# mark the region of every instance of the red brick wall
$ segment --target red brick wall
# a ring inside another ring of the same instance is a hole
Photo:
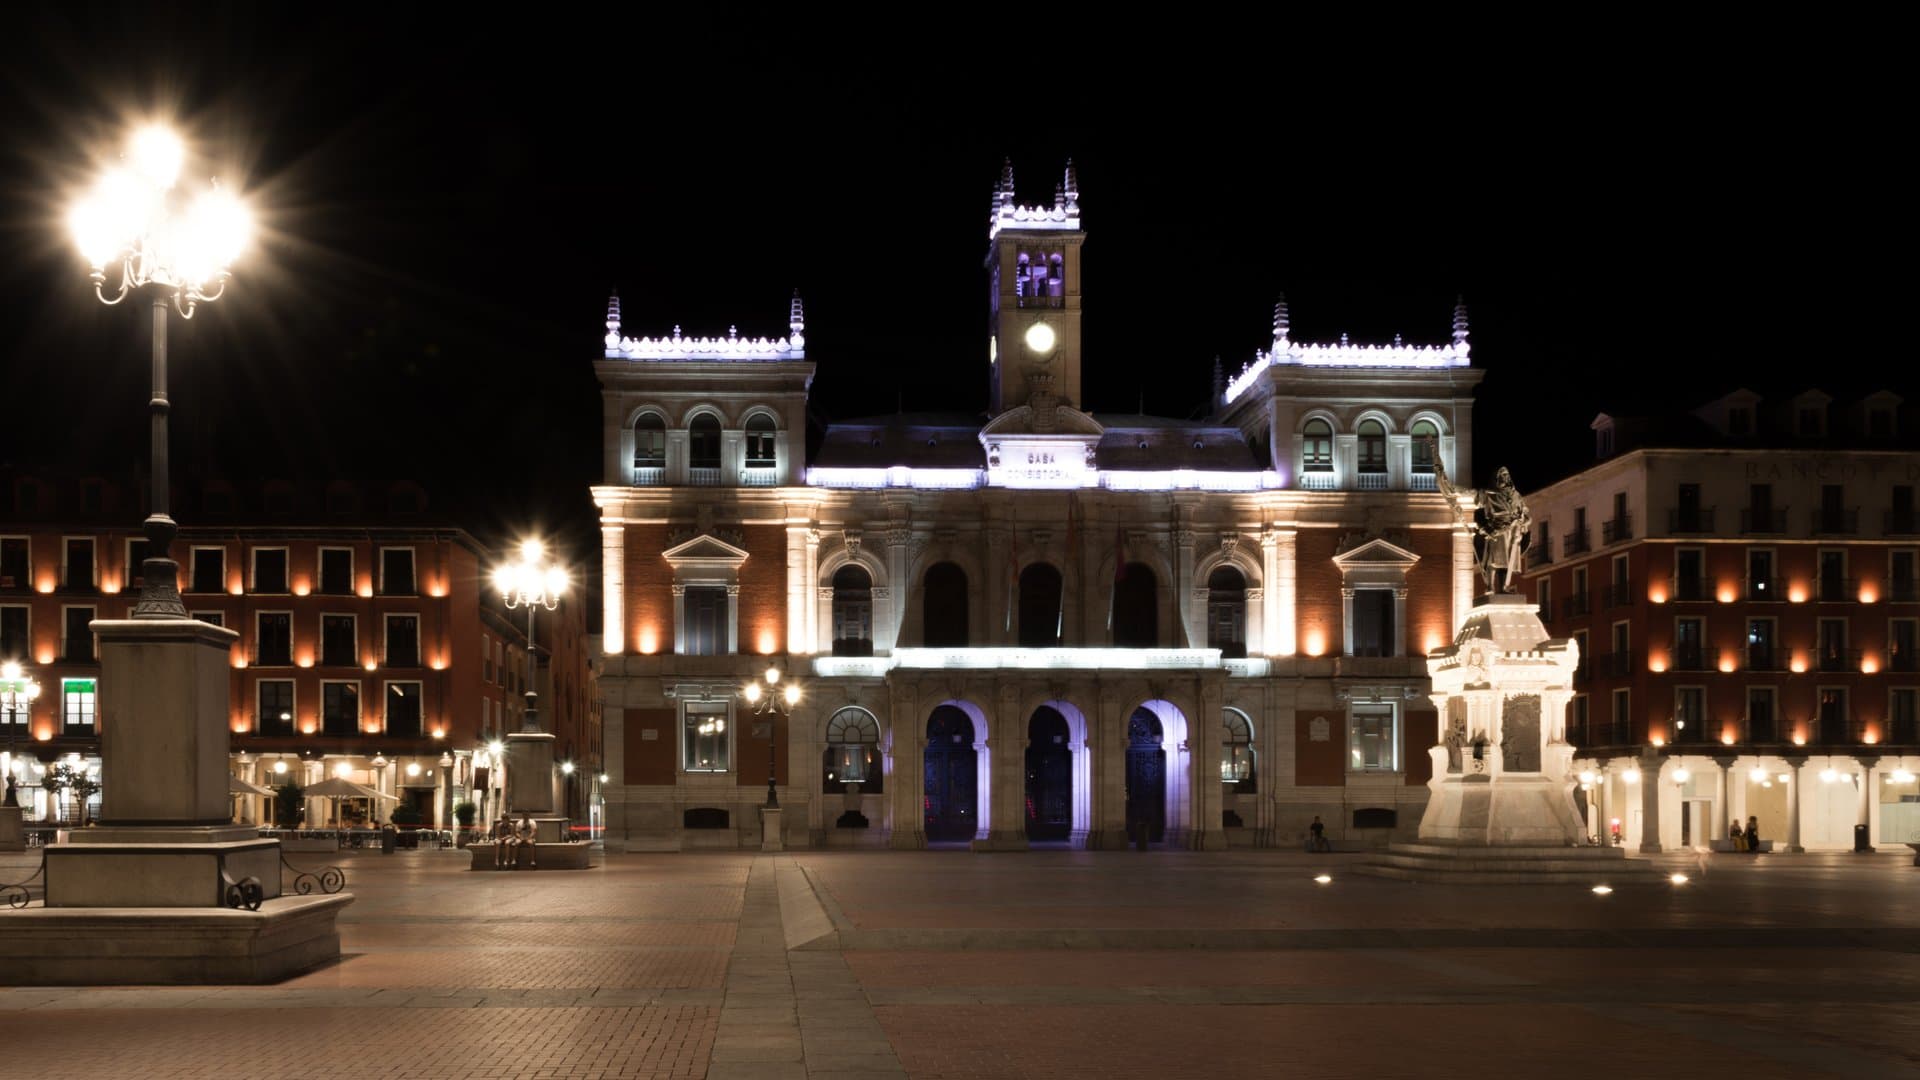
[[[1338,566],[1332,562],[1339,532],[1333,529],[1300,529],[1297,540],[1296,579],[1297,646],[1302,655],[1338,655],[1343,651],[1342,594],[1343,578]]]
[[[1334,710],[1314,711],[1304,710],[1296,714],[1295,728],[1296,750],[1296,773],[1295,782],[1297,786],[1344,786],[1346,737],[1344,715]],[[1315,718],[1324,718],[1328,724],[1328,739],[1323,742],[1313,741],[1310,736]]]
[[[1401,757],[1406,784],[1411,787],[1425,785],[1432,776],[1432,762],[1428,752],[1438,742],[1437,729],[1437,712],[1430,710],[1418,710],[1408,709],[1404,715]]]
[[[671,785],[676,782],[677,768],[675,754],[678,743],[676,710],[672,708],[629,708],[624,709],[624,729],[623,779],[627,785]],[[653,741],[644,740],[643,730],[654,729],[659,733]]]
[[[672,591],[672,568],[660,554],[668,547],[666,526],[655,524],[630,524],[625,527],[626,558],[625,603],[628,629],[626,651],[632,653],[669,653],[673,651],[674,611]]]
[[[738,647],[741,654],[775,655],[785,650],[786,612],[786,532],[783,526],[749,526],[743,529],[745,545],[751,556],[742,564],[739,573],[740,594],[738,600]]]
[[[768,743],[766,739],[754,736],[755,724],[759,722],[747,709],[738,714],[738,729],[736,734],[734,770],[738,787],[764,787],[767,775]],[[787,784],[788,763],[787,740],[790,724],[782,719],[774,724],[776,783],[783,786]]]
[[[1403,643],[1405,655],[1418,656],[1451,643],[1454,628],[1452,614],[1452,535],[1448,530],[1422,529],[1412,531],[1411,550],[1421,558],[1408,573],[1408,595]]]

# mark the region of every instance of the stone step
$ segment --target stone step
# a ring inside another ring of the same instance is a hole
[[[1658,870],[1650,864],[1618,860],[1599,860],[1544,858],[1514,859],[1491,856],[1434,856],[1387,852],[1373,857],[1367,865],[1415,870],[1443,872],[1486,872],[1520,874],[1565,873],[1608,876],[1658,874]]]
[[[1626,859],[1626,848],[1612,847],[1555,845],[1508,846],[1449,844],[1427,842],[1391,843],[1386,850],[1395,853],[1452,857],[1463,855],[1483,854],[1488,856],[1520,858],[1552,858],[1612,861]]]
[[[1427,883],[1477,885],[1548,885],[1559,884],[1588,886],[1599,884],[1630,887],[1663,885],[1665,880],[1656,874],[1630,873],[1626,875],[1601,873],[1594,866],[1578,871],[1542,872],[1493,872],[1430,868],[1415,868],[1379,865],[1356,866],[1353,871],[1366,875],[1405,881]]]

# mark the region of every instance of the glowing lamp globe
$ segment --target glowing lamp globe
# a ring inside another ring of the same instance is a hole
[[[1037,354],[1043,355],[1051,352],[1056,344],[1056,335],[1052,327],[1042,321],[1029,327],[1025,333],[1024,340],[1028,349]]]

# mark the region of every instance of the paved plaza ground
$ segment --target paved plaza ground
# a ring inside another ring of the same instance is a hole
[[[31,1077],[426,1077],[997,1078],[1484,1075],[1490,1077],[1920,1075],[1920,871],[1902,854],[1667,858],[1692,880],[1595,895],[1583,887],[1474,887],[1403,883],[1355,874],[1356,856],[1045,851],[990,856],[963,852],[616,855],[581,873],[471,874],[461,851],[342,855],[355,901],[342,917],[343,960],[273,987],[0,988],[0,1072]],[[26,876],[38,855],[0,857],[0,882]]]

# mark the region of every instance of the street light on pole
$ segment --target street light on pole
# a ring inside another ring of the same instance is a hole
[[[788,682],[784,688],[780,687],[781,670],[770,665],[764,674],[765,690],[758,681],[747,684],[742,692],[756,717],[767,717],[763,722],[769,749],[769,766],[766,808],[778,808],[776,784],[775,718],[790,718],[791,711],[801,700],[801,691],[798,683]]]
[[[535,665],[534,640],[536,611],[541,608],[553,610],[570,584],[568,572],[557,563],[548,561],[545,544],[534,538],[521,543],[519,561],[497,567],[493,572],[493,581],[508,609],[527,608],[527,636],[526,709],[523,715],[522,732],[539,732],[535,708],[536,694],[534,689]]]
[[[169,556],[177,526],[170,515],[168,460],[167,310],[170,305],[183,318],[191,318],[198,304],[214,302],[224,294],[231,263],[245,247],[252,228],[250,211],[234,193],[214,183],[187,202],[187,193],[176,186],[187,153],[179,137],[166,127],[148,126],[135,132],[120,165],[108,169],[70,211],[69,224],[80,253],[88,260],[97,297],[111,307],[138,291],[151,296],[151,511],[143,526],[149,552],[142,566],[143,585],[132,618],[187,619],[177,586],[177,566]]]

